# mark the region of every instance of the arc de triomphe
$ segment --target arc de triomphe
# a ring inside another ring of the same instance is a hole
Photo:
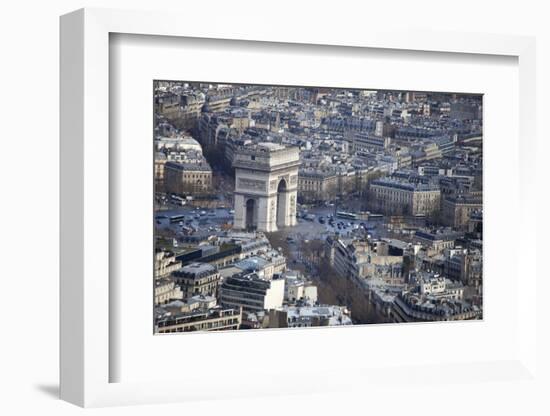
[[[234,218],[234,228],[239,229],[256,229],[260,231],[271,232],[283,227],[296,225],[296,210],[299,160],[299,149],[295,147],[286,147],[282,145],[271,143],[264,143],[240,149],[234,155],[233,165],[235,169]]]

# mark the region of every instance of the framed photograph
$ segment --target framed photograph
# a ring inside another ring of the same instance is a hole
[[[347,28],[332,34],[315,25],[307,32],[295,27],[283,32],[268,24],[243,36],[234,33],[230,22],[210,29],[175,14],[83,9],[61,17],[61,398],[84,407],[290,394],[396,389],[403,392],[439,381],[482,386],[503,381],[537,383],[536,364],[536,268],[528,247],[535,238],[536,218],[531,210],[535,151],[535,44],[532,38],[503,35],[413,32],[391,27]],[[513,231],[516,255],[501,261]]]
[[[155,205],[155,299],[155,334],[254,329],[303,328],[385,323],[481,320],[483,316],[483,150],[482,95],[477,94],[260,85],[154,80]]]

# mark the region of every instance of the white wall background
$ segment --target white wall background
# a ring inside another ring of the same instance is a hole
[[[58,16],[83,6],[187,11],[190,19],[204,19],[206,25],[214,25],[217,19],[227,19],[235,11],[246,18],[250,27],[261,25],[266,18],[281,21],[281,31],[288,25],[318,24],[337,31],[337,24],[367,25],[386,20],[412,28],[430,25],[435,30],[464,31],[536,35],[538,54],[538,127],[540,163],[538,183],[541,192],[539,208],[541,220],[546,211],[549,185],[545,165],[549,134],[547,119],[550,73],[550,31],[548,27],[548,13],[541,1],[487,1],[463,0],[459,2],[393,0],[386,2],[280,0],[267,2],[224,1],[214,2],[205,0],[188,5],[184,1],[152,0],[90,0],[86,2],[62,0],[43,1],[23,0],[3,3],[0,15],[1,130],[1,161],[2,197],[0,220],[2,236],[0,256],[2,340],[0,344],[0,413],[8,415],[21,414],[74,414],[83,410],[57,400],[58,366],[58,65],[59,58]],[[340,393],[329,396],[292,397],[199,403],[94,410],[100,414],[149,414],[153,412],[165,412],[217,414],[391,414],[433,411],[447,415],[462,414],[549,414],[549,406],[542,389],[534,390],[528,385],[512,385],[504,382],[481,389],[458,384],[448,391],[437,389],[439,395],[418,397],[418,392],[395,397],[390,389],[383,397],[370,398],[368,390],[359,397]],[[548,282],[539,287],[539,319],[548,322],[548,308],[543,308],[543,293],[548,293]],[[538,246],[541,268],[544,230],[548,225],[541,221]],[[548,359],[542,350],[540,356],[540,365],[548,376]],[[541,332],[546,352],[550,350],[547,333]],[[235,31],[246,32],[248,26],[236,24]]]

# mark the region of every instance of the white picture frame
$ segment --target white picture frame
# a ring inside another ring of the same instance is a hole
[[[526,254],[521,254],[518,260],[522,265],[522,285],[518,285],[517,321],[523,323],[518,327],[517,354],[506,360],[465,363],[443,362],[437,365],[421,365],[413,369],[386,368],[370,369],[368,376],[360,366],[355,370],[344,368],[328,373],[333,380],[349,380],[330,383],[310,383],[305,389],[301,384],[274,377],[272,382],[244,393],[232,388],[206,393],[189,387],[189,380],[162,382],[112,382],[110,367],[118,358],[110,347],[110,315],[111,301],[109,244],[110,238],[110,170],[113,162],[109,157],[110,114],[109,109],[109,36],[116,33],[139,35],[272,42],[291,44],[415,51],[427,51],[445,54],[499,55],[517,58],[519,69],[519,112],[520,218],[518,244],[523,247],[535,240],[536,218],[528,208],[534,201],[534,185],[529,179],[535,165],[535,94],[536,88],[535,65],[535,39],[528,37],[464,33],[409,32],[388,26],[384,29],[348,27],[331,34],[313,24],[308,32],[292,26],[281,32],[276,25],[267,24],[244,35],[235,34],[230,18],[225,25],[206,28],[197,21],[187,19],[185,25],[178,24],[185,17],[171,13],[157,13],[100,9],[83,9],[61,17],[61,231],[61,327],[60,350],[61,398],[82,407],[181,401],[217,397],[238,397],[244,395],[283,394],[334,391],[352,388],[353,380],[370,378],[370,382],[417,373],[408,383],[425,383],[434,374],[448,369],[458,378],[474,374],[474,382],[498,379],[499,375],[508,380],[537,380],[536,364],[537,330],[536,321],[529,318],[536,314],[536,287],[537,273],[534,261],[524,262]]]

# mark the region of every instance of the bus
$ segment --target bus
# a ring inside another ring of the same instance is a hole
[[[382,221],[384,219],[384,215],[382,214],[369,214],[368,219],[370,221]]]
[[[186,204],[186,199],[178,195],[174,194],[173,193],[170,197],[173,204],[180,205],[182,206]]]
[[[171,215],[169,220],[171,224],[178,223],[184,221],[185,217],[184,215],[173,215],[172,217]]]
[[[356,218],[357,220],[357,215],[353,213],[350,212],[338,211],[336,215],[338,218],[355,220]]]

